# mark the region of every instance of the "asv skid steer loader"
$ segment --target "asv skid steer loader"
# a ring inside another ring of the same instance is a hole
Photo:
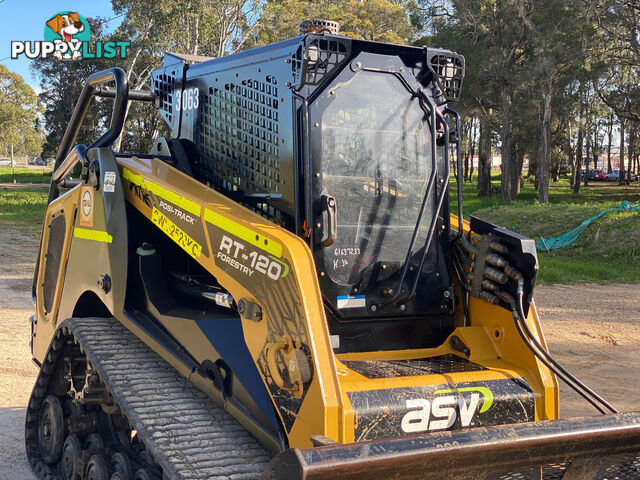
[[[27,410],[26,447],[33,470],[42,478],[107,480],[138,479],[598,479],[639,478],[640,414],[620,414],[561,367],[547,352],[532,297],[538,262],[533,241],[474,217],[462,222],[460,187],[457,217],[449,212],[449,160],[455,159],[460,170],[459,117],[448,105],[459,97],[464,71],[464,58],[447,50],[390,45],[341,37],[332,23],[308,22],[309,32],[290,40],[217,59],[167,54],[163,67],[153,73],[150,92],[129,90],[123,70],[115,68],[89,76],[57,154],[33,288],[32,351],[40,370]],[[172,136],[155,140],[151,153],[118,153],[109,148],[122,132],[127,101],[153,102],[170,128]],[[114,98],[109,129],[90,146],[73,145],[91,96]],[[559,421],[557,377],[565,380],[607,416]],[[66,178],[77,163],[83,166],[80,181]]]

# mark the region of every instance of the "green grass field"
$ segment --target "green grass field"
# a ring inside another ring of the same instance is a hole
[[[13,183],[15,178],[16,183],[31,183],[40,184],[44,183],[49,184],[51,179],[52,166],[40,166],[38,167],[31,167],[29,168],[21,167],[13,169],[10,167],[0,167],[0,183]]]
[[[0,226],[4,228],[14,228],[23,232],[41,234],[42,226],[48,191],[45,189],[10,189],[0,189]]]

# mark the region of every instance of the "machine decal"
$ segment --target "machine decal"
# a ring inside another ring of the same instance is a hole
[[[461,427],[469,427],[482,397],[482,403],[478,413],[487,412],[493,403],[493,395],[490,389],[483,387],[467,387],[458,389],[445,389],[434,392],[437,396],[430,401],[422,398],[406,400],[406,406],[411,409],[402,419],[401,428],[406,433],[414,433],[439,430],[451,428],[459,415]],[[462,395],[462,392],[474,392],[469,395]],[[455,393],[459,395],[441,395],[445,393]]]
[[[103,188],[104,192],[107,193],[111,193],[115,191],[115,189],[116,175],[114,171],[106,171],[104,175]]]
[[[200,217],[202,208],[199,204],[187,198],[183,197],[169,189],[163,186],[144,178],[142,175],[135,174],[127,168],[124,168],[122,177],[131,183],[138,186],[175,205],[179,208],[188,212],[195,216]]]
[[[366,307],[366,299],[365,295],[349,295],[347,296],[337,296],[336,304],[338,309],[351,308],[362,308]]]
[[[151,221],[193,258],[198,259],[201,255],[209,256],[208,248],[201,217],[202,211],[201,205],[137,174],[125,167],[122,173],[123,179],[129,182],[129,186],[125,190],[127,195],[133,195],[151,209],[148,215]]]
[[[232,234],[248,243],[257,247],[276,257],[281,258],[283,249],[282,245],[259,234],[253,230],[242,225],[212,210],[205,208],[204,217],[205,221],[222,229]]]
[[[176,111],[198,109],[199,107],[199,90],[196,86],[196,88],[189,88],[184,90],[184,92],[177,90],[175,93],[176,100],[175,107]]]
[[[218,251],[213,254],[217,267],[239,279],[238,272],[244,274],[241,278],[245,287],[250,291],[266,315],[268,333],[256,363],[280,415],[286,430],[290,431],[315,375],[309,344],[309,340],[298,290],[298,281],[294,271],[290,269],[289,262],[283,255],[283,245],[266,238],[249,228],[206,208],[204,214],[207,224],[212,248]],[[284,338],[288,339],[286,348],[273,348],[282,343]],[[272,351],[268,356],[270,346]]]
[[[111,235],[104,231],[92,230],[83,228],[75,227],[74,230],[74,237],[77,238],[95,241],[112,244],[113,238]]]
[[[255,251],[251,251],[246,245],[223,234],[216,257],[217,258],[250,277],[256,272],[265,275],[272,280],[277,280],[282,277],[285,278],[289,271],[289,266],[285,262],[270,255],[268,257]]]
[[[80,203],[80,212],[79,225],[87,227],[93,227],[93,212],[94,190],[92,186],[81,186]]]
[[[176,225],[156,208],[154,207],[152,211],[152,222],[155,224],[177,244],[186,252],[195,259],[199,258],[203,247]]]
[[[439,390],[433,393],[436,395],[449,393],[472,392],[476,391],[483,395],[483,401],[482,405],[480,409],[480,413],[484,413],[490,408],[493,403],[493,394],[489,388],[483,387],[465,387],[461,388],[455,388]]]
[[[521,378],[472,382],[466,382],[455,385],[428,385],[416,387],[361,391],[348,393],[354,412],[354,433],[356,441],[370,440],[376,438],[401,436],[406,434],[523,422],[535,420],[535,396],[528,384]]]

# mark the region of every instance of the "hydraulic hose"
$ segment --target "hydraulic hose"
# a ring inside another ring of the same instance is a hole
[[[522,281],[518,282],[517,303],[511,298],[512,311],[516,328],[521,337],[527,346],[537,358],[571,388],[598,410],[601,414],[614,413],[620,413],[614,407],[555,360],[537,340],[534,336],[526,323],[526,318],[523,307],[523,288]]]

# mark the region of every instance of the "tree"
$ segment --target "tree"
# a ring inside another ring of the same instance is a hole
[[[40,80],[41,91],[39,98],[44,107],[43,117],[47,133],[42,153],[42,157],[55,157],[59,146],[66,130],[72,114],[87,77],[96,72],[117,64],[117,59],[85,59],[78,61],[60,61],[54,57],[35,59],[31,67]],[[79,132],[76,142],[87,145],[99,137],[105,127],[105,121],[110,112],[111,100],[94,99],[88,109],[82,126]],[[102,33],[102,21],[98,19],[88,18],[93,38],[97,40],[107,40]]]
[[[42,131],[39,125],[38,116],[42,109],[37,96],[31,87],[25,83],[23,78],[19,74],[11,72],[6,66],[0,64],[0,145],[7,156],[13,147],[16,153],[25,154],[39,152],[42,141]]]
[[[344,1],[330,0],[316,1],[302,0],[268,0],[264,7],[261,22],[261,28],[254,39],[254,45],[262,45],[294,37],[299,35],[298,26],[301,20],[318,18],[329,19],[340,23],[340,33],[354,38],[393,43],[404,44],[410,42],[413,36],[407,12],[399,2],[384,0],[348,0]]]

